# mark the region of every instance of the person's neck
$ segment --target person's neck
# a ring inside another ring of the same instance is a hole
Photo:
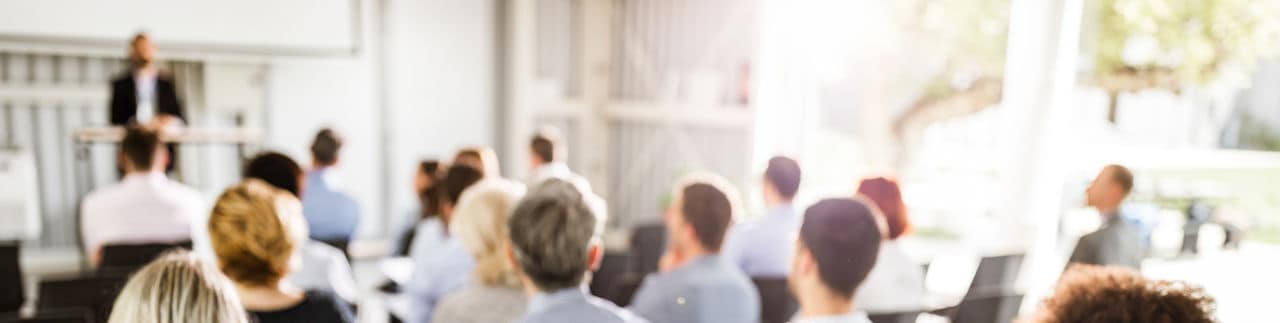
[[[766,209],[771,210],[777,209],[777,208],[792,204],[792,200],[778,199],[766,199],[765,203]]]
[[[1113,216],[1118,215],[1119,208],[1119,204],[1112,204],[1114,205],[1100,206],[1096,207],[1097,211],[1105,218],[1108,218]]]
[[[333,164],[325,164],[318,162],[314,162],[313,165],[312,170],[317,171],[321,171],[330,168],[334,166]]]
[[[825,292],[815,292],[800,299],[800,318],[824,317],[845,315],[854,311],[854,304],[850,299],[836,296]]]
[[[134,69],[134,75],[153,75],[157,73],[157,69],[154,66],[154,64],[147,64],[138,67]]]
[[[148,176],[159,175],[163,174],[163,170],[159,169],[136,169],[132,170],[126,170],[125,175],[126,177],[133,176]]]
[[[696,243],[692,243],[689,245],[676,250],[679,260],[678,264],[672,268],[680,268],[685,266],[692,262],[707,256],[712,256],[717,253],[712,252],[701,246]]]

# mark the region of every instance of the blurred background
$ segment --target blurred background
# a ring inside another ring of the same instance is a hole
[[[765,160],[778,153],[797,157],[806,171],[798,202],[852,195],[860,177],[885,174],[899,178],[915,229],[903,242],[913,259],[930,265],[928,288],[940,294],[964,292],[982,256],[1026,255],[1016,277],[1027,310],[1053,286],[1076,239],[1099,225],[1096,212],[1084,206],[1084,189],[1103,164],[1121,163],[1135,170],[1137,185],[1126,207],[1149,224],[1152,252],[1143,269],[1149,276],[1201,283],[1217,298],[1223,322],[1258,321],[1269,302],[1256,291],[1280,289],[1280,125],[1280,2],[1273,0],[751,0],[313,0],[127,1],[46,0],[0,2],[0,212],[29,216],[0,230],[23,237],[26,273],[53,273],[78,269],[77,205],[86,192],[115,181],[115,147],[77,138],[78,130],[106,125],[109,79],[124,71],[127,41],[138,31],[147,31],[179,87],[190,127],[248,129],[254,138],[241,145],[199,145],[182,149],[176,177],[212,198],[238,180],[241,160],[259,150],[280,150],[298,160],[310,160],[306,148],[316,130],[332,126],[348,138],[339,177],[361,206],[363,217],[356,242],[374,251],[391,236],[391,222],[417,205],[411,181],[421,158],[446,158],[463,145],[488,145],[497,149],[506,178],[527,177],[528,138],[539,126],[558,126],[567,136],[571,166],[585,176],[609,203],[611,233],[659,222],[668,189],[677,177],[693,170],[714,170],[738,184],[750,218],[763,213],[759,184]],[[1208,208],[1193,251],[1182,246],[1192,203]]]

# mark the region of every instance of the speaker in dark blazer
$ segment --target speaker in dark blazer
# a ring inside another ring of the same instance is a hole
[[[133,73],[127,73],[122,76],[113,80],[110,103],[110,124],[123,126],[129,124],[136,117],[138,104],[138,96],[137,83]],[[185,121],[182,104],[177,95],[175,84],[170,76],[159,72],[155,79],[155,88],[154,99],[155,115],[168,114]]]

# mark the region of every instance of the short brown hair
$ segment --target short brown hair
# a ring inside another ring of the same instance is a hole
[[[561,138],[559,131],[554,128],[546,127],[537,131],[530,141],[530,148],[533,154],[539,158],[543,162],[551,162],[559,160],[562,153]]]
[[[137,126],[131,126],[126,129],[125,134],[120,143],[120,151],[130,164],[137,169],[148,169],[152,168],[156,156],[163,147],[159,133],[153,130]]]
[[[769,184],[773,186],[783,198],[792,199],[796,196],[801,182],[801,169],[796,160],[787,157],[777,156],[770,159],[767,167],[765,171],[765,177]]]
[[[800,248],[809,252],[817,263],[819,280],[832,292],[846,298],[852,298],[858,288],[869,274],[876,263],[881,242],[881,233],[870,208],[861,202],[851,199],[823,199],[805,211],[799,235]]]
[[[717,177],[699,178],[695,176],[685,180],[678,190],[680,204],[679,206],[684,221],[692,226],[698,241],[705,249],[715,252],[720,250],[727,231],[733,221],[734,215],[734,205],[725,189],[720,188],[726,183]]]
[[[323,165],[329,165],[336,162],[344,142],[343,138],[335,131],[328,128],[319,131],[316,135],[310,149],[314,159],[319,163]]]
[[[441,201],[456,206],[463,192],[468,188],[483,179],[481,171],[464,164],[455,164],[449,168],[441,183],[437,184],[439,188],[438,192]]]
[[[591,242],[599,233],[596,229],[599,215],[593,213],[584,200],[582,195],[573,184],[559,179],[549,179],[537,185],[517,205],[508,221],[511,243],[521,270],[540,291],[549,292],[579,286],[589,268],[588,260]]]
[[[252,158],[244,167],[244,179],[254,178],[262,180],[275,187],[286,191],[292,194],[296,197],[301,198],[303,171],[300,165],[292,159],[285,155],[277,152],[270,151],[259,154]]]
[[[208,225],[211,243],[219,261],[219,267],[232,280],[246,285],[263,286],[274,284],[287,275],[291,269],[290,263],[294,252],[305,240],[307,228],[301,212],[301,205],[297,198],[260,180],[250,179],[228,189],[217,199],[210,216]]]
[[[1104,167],[1104,170],[1111,170],[1111,176],[1110,180],[1121,187],[1126,196],[1131,192],[1134,185],[1134,175],[1127,167],[1116,164],[1111,164]]]
[[[1214,323],[1215,300],[1199,287],[1176,281],[1148,280],[1135,271],[1123,268],[1074,265],[1065,273],[1053,295],[1044,301],[1032,322],[1041,323],[1100,323],[1123,322],[1179,323]]]

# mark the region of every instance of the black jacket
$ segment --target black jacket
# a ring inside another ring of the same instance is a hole
[[[137,91],[133,73],[126,73],[125,75],[113,80],[110,101],[110,124],[115,125],[125,125],[131,122],[137,111]],[[182,104],[177,95],[174,83],[169,77],[162,73],[156,78],[155,99],[156,115],[163,114],[169,114],[185,121]]]

